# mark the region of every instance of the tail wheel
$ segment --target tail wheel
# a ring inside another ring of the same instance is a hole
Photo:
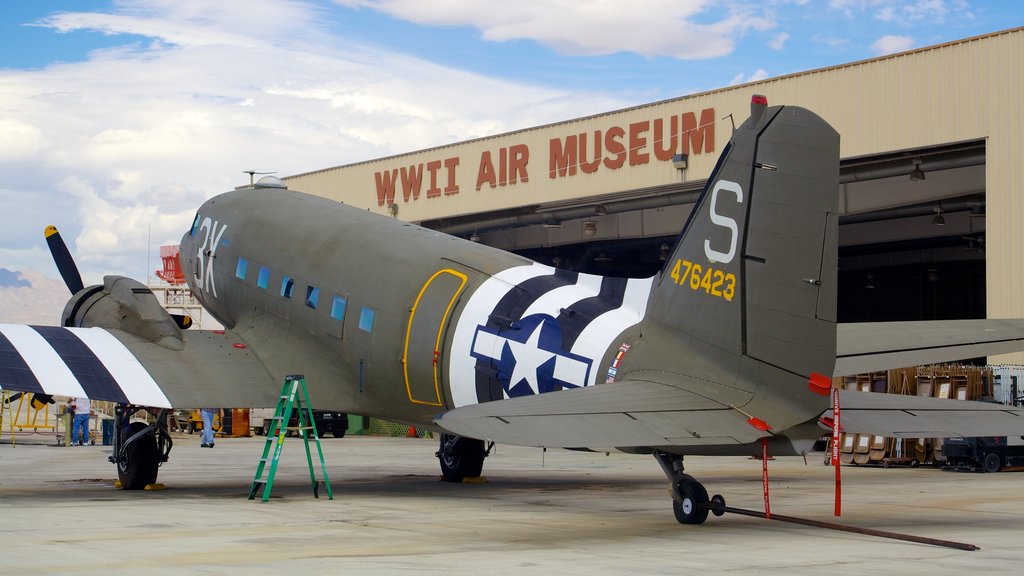
[[[148,434],[137,439],[126,447],[123,456],[117,463],[118,476],[123,489],[130,490],[143,489],[146,485],[155,483],[158,474],[159,458],[156,440],[154,434]],[[125,440],[148,427],[144,422],[133,422],[128,425],[125,435]]]
[[[485,446],[482,440],[467,438],[446,434],[440,434],[440,447],[437,454],[444,479],[449,482],[460,483],[466,478],[479,477],[482,471],[483,461],[485,457]]]
[[[673,498],[673,510],[676,520],[682,524],[701,524],[705,522],[709,512],[707,491],[701,484],[691,477],[686,476],[678,483],[678,491],[681,497],[678,501]]]

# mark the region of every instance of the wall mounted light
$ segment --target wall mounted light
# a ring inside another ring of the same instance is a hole
[[[673,166],[678,170],[686,170],[688,167],[688,154],[675,154],[672,158]]]
[[[910,174],[910,181],[924,181],[926,177],[924,172],[921,168],[921,158],[914,158],[913,162],[914,168]]]
[[[940,203],[934,210],[936,215],[933,217],[932,224],[938,226],[944,226],[946,222],[943,215],[944,212]]]
[[[595,235],[597,231],[597,222],[593,220],[588,220],[583,222],[582,229],[585,236],[591,237]]]

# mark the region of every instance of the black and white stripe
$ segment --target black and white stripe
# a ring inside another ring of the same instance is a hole
[[[497,330],[533,314],[544,314],[556,319],[561,331],[561,345],[564,350],[597,362],[619,334],[643,319],[653,279],[621,279],[575,273],[536,264],[505,270],[487,281],[474,293],[459,319],[453,339],[453,358],[450,375],[451,387],[456,406],[504,398],[504,391],[489,358],[470,358],[469,348],[477,327]],[[591,370],[586,385],[594,385],[598,370]]]
[[[157,407],[170,407],[170,403],[151,376],[128,349],[108,331],[100,328],[73,328],[0,324],[0,389],[6,389],[118,402]]]

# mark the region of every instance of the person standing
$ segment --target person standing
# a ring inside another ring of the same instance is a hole
[[[88,445],[90,440],[89,435],[89,419],[91,406],[89,398],[83,397],[76,397],[73,402],[74,415],[72,433],[72,445],[77,446],[84,445]]]
[[[219,409],[208,408],[204,408],[200,410],[203,423],[203,427],[201,439],[201,447],[214,447],[214,419]]]

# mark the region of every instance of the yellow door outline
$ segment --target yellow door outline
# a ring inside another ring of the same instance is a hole
[[[440,347],[442,335],[448,318],[456,301],[468,281],[467,275],[447,267],[438,271],[427,280],[419,292],[410,312],[402,360],[405,382],[409,399],[412,403],[442,407],[439,381]],[[430,284],[442,274],[449,274],[459,279],[460,284],[453,294],[438,325],[433,354],[433,370],[434,388],[436,401],[419,400],[413,397],[409,377],[408,354],[414,317],[419,307],[420,301]]]

